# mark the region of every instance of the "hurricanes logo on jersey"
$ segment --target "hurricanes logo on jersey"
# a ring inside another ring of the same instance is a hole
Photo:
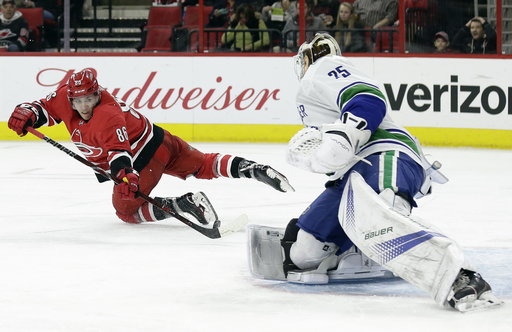
[[[82,153],[85,157],[99,157],[102,153],[103,152],[102,148],[94,147],[89,146],[83,143],[80,130],[76,129],[71,136],[71,139],[73,142]]]
[[[4,29],[0,30],[0,39],[8,39],[17,36],[17,35],[13,33],[10,29]]]

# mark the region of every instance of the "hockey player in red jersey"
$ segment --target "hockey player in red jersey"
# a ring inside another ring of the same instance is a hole
[[[220,177],[241,178],[252,178],[262,182],[281,192],[294,191],[286,177],[269,166],[261,164],[236,156],[213,153],[203,153],[189,145],[184,140],[153,124],[144,116],[110,94],[99,85],[92,71],[85,70],[73,75],[68,82],[41,100],[17,105],[9,120],[8,127],[21,136],[27,135],[27,127],[51,126],[64,121],[73,142],[88,160],[104,170],[124,181],[113,188],[113,204],[118,217],[127,223],[136,223],[166,219],[171,215],[134,194],[139,190],[147,196],[158,183],[163,173],[184,179],[191,176],[201,179],[211,179]],[[191,216],[202,225],[217,221],[217,216],[206,195],[200,192],[195,194],[188,193],[180,197],[165,198],[155,197],[158,202],[186,218]],[[96,174],[100,182],[107,181],[106,177]]]

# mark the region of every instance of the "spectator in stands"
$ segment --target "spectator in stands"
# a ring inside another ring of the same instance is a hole
[[[391,26],[398,18],[398,0],[356,0],[353,4],[354,11],[357,17],[365,26],[373,29],[377,29],[381,27]]]
[[[55,21],[55,16],[51,11],[47,10],[51,8],[48,7],[56,7],[56,1],[46,0],[47,1],[39,0],[41,1],[34,0],[36,1],[26,0],[16,0],[16,4],[17,8],[43,8],[43,19],[46,20]]]
[[[453,47],[459,50],[463,53],[484,54],[496,54],[497,48],[497,36],[495,31],[487,21],[481,17],[474,17],[464,26],[457,32],[453,39],[452,43]]]
[[[451,49],[448,48],[450,44],[449,39],[449,37],[447,33],[443,31],[439,31],[441,32],[436,33],[434,37],[434,43],[435,49],[434,53],[451,53]]]
[[[299,39],[300,19],[299,15],[300,11],[300,5],[298,1],[296,5],[298,13],[295,18],[288,20],[282,32],[282,37],[286,48],[286,52],[295,52],[298,50],[298,46],[301,44]],[[305,18],[305,29],[311,31],[306,31],[305,39],[312,39],[316,33],[321,31],[325,31],[326,27],[323,20],[313,15],[314,7],[314,0],[305,0],[304,12]]]
[[[2,32],[0,35],[0,46],[7,46],[8,52],[18,52],[25,51],[29,40],[29,28],[26,20],[19,11],[16,10],[16,5],[14,0],[3,0],[2,5],[2,11],[0,14],[0,31]]]
[[[237,31],[251,29],[256,29],[265,30],[267,28],[263,20],[256,18],[254,8],[248,4],[243,4],[237,7],[236,14],[232,16],[230,25],[227,32],[221,37],[221,41],[226,47],[236,51],[257,51],[264,47],[269,45],[270,42],[269,33],[256,31],[250,32],[235,32]]]
[[[288,0],[282,0],[274,2],[271,6],[264,6],[262,10],[262,19],[265,23],[269,29],[277,29],[282,31],[287,21],[297,16],[297,8],[295,2]]]
[[[353,52],[367,52],[366,38],[363,24],[355,18],[354,10],[352,4],[348,2],[342,2],[339,7],[336,24],[334,28],[336,31],[334,36],[341,49],[342,53]],[[351,29],[362,29],[359,31],[351,31]],[[339,31],[347,29],[349,31]]]
[[[336,24],[336,18],[338,14],[338,10],[340,5],[340,0],[315,0],[315,5],[314,14],[323,20],[327,28],[333,28]]]
[[[62,10],[58,4],[56,0],[16,0],[17,8],[43,8],[44,39],[49,47],[58,47],[59,37],[57,33],[57,22],[56,18],[61,10]]]
[[[222,27],[229,27],[231,20],[231,18],[235,13],[238,6],[244,3],[249,3],[251,0],[216,0],[213,6],[212,11],[209,16],[209,21],[205,27],[211,28]]]

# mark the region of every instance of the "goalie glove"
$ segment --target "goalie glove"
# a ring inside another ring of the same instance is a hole
[[[287,151],[287,162],[302,169],[312,172],[325,174],[335,172],[344,168],[355,156],[359,150],[360,146],[367,142],[371,134],[370,130],[366,130],[366,121],[347,112],[343,116],[344,123],[339,120],[332,124],[326,124],[322,126],[321,131],[313,128],[306,128],[298,132],[290,141]]]
[[[17,105],[10,118],[8,122],[8,127],[17,133],[21,137],[25,136],[27,133],[26,127],[32,127],[36,123],[37,119],[37,110],[32,105],[28,104],[21,104]]]
[[[312,168],[312,158],[315,153],[322,142],[322,134],[318,129],[309,127],[311,128],[304,128],[294,135],[290,141],[286,153],[286,161],[290,164],[304,170],[317,173],[328,173],[331,171],[327,169],[323,169]]]

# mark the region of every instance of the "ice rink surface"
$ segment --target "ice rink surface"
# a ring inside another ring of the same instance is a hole
[[[110,200],[112,183],[98,184],[90,169],[45,142],[1,141],[0,146],[2,161],[0,168],[0,331],[14,332],[23,331],[213,331],[217,332],[308,331],[466,331],[512,331],[512,151],[463,148],[424,148],[424,152],[443,164],[442,172],[451,180],[446,184],[435,186],[433,195],[417,201],[420,207],[412,213],[433,222],[464,247],[467,256],[506,304],[499,308],[464,314],[438,306],[423,292],[399,279],[369,282],[352,282],[323,286],[303,286],[254,279],[249,272],[246,255],[246,233],[242,231],[221,239],[211,240],[175,220],[139,225],[125,224],[116,217]],[[280,193],[256,181],[244,179],[180,180],[166,175],[151,195],[178,196],[188,192],[204,191],[215,206],[221,220],[228,221],[243,213],[248,215],[251,223],[283,228],[292,217],[297,217],[322,190],[326,177],[305,172],[286,164],[284,160],[285,144],[230,144],[196,143],[195,147],[204,152],[230,153],[271,165],[286,175],[297,191],[293,193]],[[75,150],[71,143],[62,143]]]

